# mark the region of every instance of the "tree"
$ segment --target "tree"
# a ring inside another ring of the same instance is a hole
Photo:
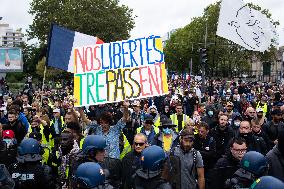
[[[51,23],[55,23],[73,30],[90,35],[99,37],[101,39],[105,42],[115,41],[129,38],[129,32],[134,26],[134,18],[132,15],[132,10],[123,5],[121,6],[118,5],[118,0],[69,0],[65,1],[61,0],[33,0],[30,5],[31,5],[29,12],[34,17],[33,22],[29,27],[28,34],[29,39],[38,38],[41,47],[27,46],[26,53],[27,58],[24,64],[28,65],[26,71],[32,73],[36,73],[43,78],[44,70],[44,65],[45,61],[41,60],[43,51],[46,47],[48,35],[50,31]],[[48,67],[46,74],[47,79],[56,76],[64,74],[61,70]]]
[[[252,57],[256,57],[262,60],[268,60],[272,61],[275,60],[276,49],[272,47],[270,48],[270,52],[261,53],[249,51],[238,45],[226,39],[216,36],[217,26],[220,8],[220,2],[217,2],[208,6],[204,11],[202,16],[193,18],[191,22],[183,28],[177,30],[167,42],[164,50],[165,54],[165,60],[168,64],[170,69],[180,71],[184,70],[188,67],[190,58],[193,58],[193,72],[196,74],[200,74],[201,66],[199,60],[199,49],[204,47],[204,39],[206,24],[207,21],[208,29],[207,47],[208,49],[208,63],[206,66],[206,75],[215,75],[228,77],[234,75],[234,69],[239,73],[243,73],[250,70],[250,64]],[[252,7],[260,10],[269,17],[272,16],[267,9],[262,10],[259,6],[248,4]],[[279,25],[279,23],[272,21],[273,25]]]
[[[51,23],[56,23],[58,24],[79,32],[98,37],[105,42],[115,41],[129,38],[129,32],[134,26],[134,19],[132,15],[132,10],[123,5],[121,6],[118,5],[118,0],[44,0],[33,0],[30,5],[31,5],[29,12],[34,17],[33,22],[29,27],[28,32],[29,39],[38,38],[41,44],[46,44],[50,28]]]
[[[28,73],[35,76],[36,68],[36,66],[38,62],[38,57],[40,52],[40,48],[33,44],[31,45],[26,44],[22,44],[21,48],[23,49],[23,60],[24,64],[23,67],[23,71],[26,73]]]

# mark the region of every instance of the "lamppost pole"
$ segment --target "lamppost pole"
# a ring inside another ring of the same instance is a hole
[[[202,66],[202,91],[204,94],[205,90],[205,64],[200,65]],[[206,17],[206,26],[205,30],[204,43],[204,47],[206,50],[207,44],[208,29],[207,19]]]

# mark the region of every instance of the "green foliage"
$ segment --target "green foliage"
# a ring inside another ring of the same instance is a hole
[[[12,73],[7,73],[6,76],[6,80],[8,84],[13,83],[19,83],[24,82],[24,78],[25,76],[23,72],[12,72],[14,73],[10,72]]]
[[[206,66],[206,75],[231,76],[235,70],[239,73],[243,73],[250,70],[251,66],[250,65],[252,57],[256,57],[264,61],[272,61],[276,60],[276,49],[272,46],[269,52],[260,53],[258,52],[249,51],[238,45],[226,39],[216,36],[220,6],[220,2],[216,2],[216,3],[209,5],[204,11],[202,16],[193,18],[191,22],[183,28],[177,30],[167,42],[164,49],[165,55],[165,60],[168,64],[169,70],[184,71],[189,68],[189,64],[191,57],[193,60],[193,73],[200,74],[201,67],[199,57],[199,49],[204,47],[204,38],[206,30],[206,21],[207,19],[208,33],[207,43],[208,55],[208,63]],[[260,10],[269,17],[272,17],[267,9],[262,10],[260,6],[254,6],[250,4],[258,10]],[[280,23],[271,21],[274,25],[278,25]]]
[[[115,41],[129,38],[129,32],[134,26],[134,19],[132,15],[132,10],[123,5],[121,6],[118,5],[119,0],[34,0],[30,3],[31,7],[29,11],[34,17],[33,23],[29,26],[28,34],[29,38],[38,38],[40,42],[46,44],[48,35],[50,30],[50,23],[56,23],[79,32],[98,37],[105,42]]]
[[[38,59],[41,49],[35,45],[34,44],[30,45],[26,44],[22,44],[21,48],[23,49],[22,54],[23,52],[23,63],[24,61],[23,69],[24,73],[26,73],[35,76],[36,66],[38,62]]]

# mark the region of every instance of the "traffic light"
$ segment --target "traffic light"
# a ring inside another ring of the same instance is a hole
[[[208,54],[207,56],[207,49],[205,48],[201,48],[200,51],[200,60],[201,64],[207,64],[208,59],[207,58]]]

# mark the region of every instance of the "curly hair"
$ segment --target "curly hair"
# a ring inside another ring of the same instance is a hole
[[[107,112],[103,112],[100,116],[100,119],[99,117],[100,123],[102,121],[106,122],[111,125],[113,124],[113,117],[111,113],[106,111]]]

